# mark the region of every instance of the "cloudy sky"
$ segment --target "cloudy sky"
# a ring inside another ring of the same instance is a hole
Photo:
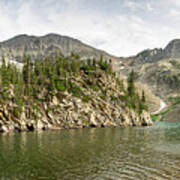
[[[165,47],[169,41],[176,38],[180,38],[180,0],[0,0],[0,41],[2,41],[12,37],[18,34],[41,35],[49,33],[58,33],[58,34],[71,36],[79,39],[86,43],[95,47],[106,51],[117,56],[126,56],[133,55],[144,49],[159,47]]]

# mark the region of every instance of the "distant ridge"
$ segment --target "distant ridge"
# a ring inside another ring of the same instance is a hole
[[[168,43],[168,44],[164,49],[160,48],[150,49],[145,50],[139,53],[135,56],[131,57],[132,63],[134,65],[148,63],[153,63],[153,62],[162,60],[167,59],[173,59],[171,58],[179,59],[180,61],[180,39],[175,39]]]
[[[102,56],[106,59],[110,58],[115,60],[119,60],[119,58],[109,54],[106,52],[92,47],[76,39],[69,37],[51,33],[43,36],[30,36],[25,34],[19,35],[7,40],[0,43],[0,56],[4,56],[7,59],[18,61],[22,61],[21,60],[24,54],[29,55],[33,58],[40,58],[46,56],[52,55],[56,53],[63,53],[64,55],[68,55],[73,52],[78,54],[83,58],[99,58]]]

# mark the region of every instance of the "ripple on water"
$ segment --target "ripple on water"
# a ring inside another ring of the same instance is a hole
[[[85,180],[120,180],[147,180],[180,180],[180,145],[179,141],[180,133],[179,129],[180,124],[160,123],[154,126],[145,128],[116,128],[94,129],[88,129],[53,131],[16,134],[4,136],[0,134],[0,179],[31,179],[42,179]]]

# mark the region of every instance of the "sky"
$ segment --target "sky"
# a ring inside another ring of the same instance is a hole
[[[66,35],[80,40],[85,43],[97,48],[104,50],[111,54],[118,56],[127,56],[134,55],[145,49],[158,48],[164,48],[171,40],[180,38],[180,0],[0,0],[0,42],[19,34],[37,35],[39,36],[51,33],[57,33],[61,35]]]

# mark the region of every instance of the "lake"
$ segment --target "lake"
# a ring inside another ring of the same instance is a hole
[[[138,127],[116,128],[105,128],[79,129],[52,131],[28,132],[18,133],[0,134],[0,180],[24,180],[26,179],[39,180],[47,179],[54,180],[58,179],[63,180],[114,180],[176,180],[180,180],[180,123],[166,122],[159,122],[150,127]]]

